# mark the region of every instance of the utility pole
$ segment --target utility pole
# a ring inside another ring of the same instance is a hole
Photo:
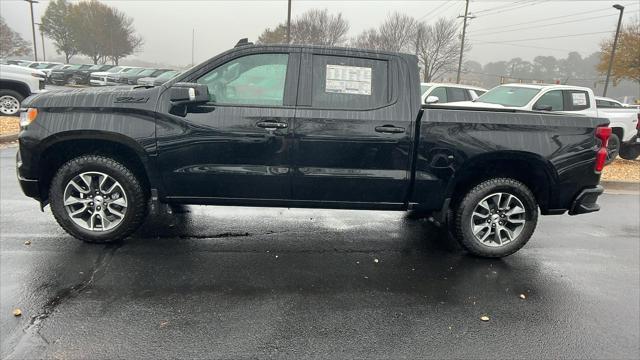
[[[467,20],[469,18],[474,18],[474,16],[469,16],[468,13],[469,4],[469,0],[466,0],[465,11],[465,12],[464,16],[460,16],[458,17],[463,17],[463,29],[461,43],[461,47],[460,51],[459,62],[457,72],[456,83],[460,83],[461,71],[462,62],[464,49],[465,38],[466,34]]]
[[[33,41],[34,57],[35,61],[38,61],[37,48],[35,30],[35,25],[33,11],[33,4],[36,3],[40,3],[36,0],[24,0],[30,4],[31,19],[32,29],[32,37]]]
[[[287,44],[290,44],[291,40],[290,34],[291,22],[291,0],[288,0],[288,10],[287,21],[286,38]]]
[[[609,82],[613,64],[614,60],[615,52],[619,36],[624,9],[624,6],[616,4],[612,7],[620,11],[613,46],[611,52],[605,83],[603,93],[603,97],[606,97]]]
[[[46,61],[45,44],[44,39],[44,35],[41,28],[42,24],[43,23],[35,23],[35,25],[38,25],[40,34],[41,36],[41,40],[43,57],[43,61]]]
[[[194,66],[194,52],[195,34],[195,28],[192,28],[192,42],[191,61],[191,65]]]

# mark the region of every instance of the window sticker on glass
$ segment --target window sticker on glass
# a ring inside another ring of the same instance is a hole
[[[581,92],[576,92],[572,93],[572,101],[574,106],[586,106],[587,104],[586,94]]]
[[[362,67],[335,65],[326,64],[326,78],[325,91],[329,93],[336,93],[362,95],[371,95],[372,69],[368,67]]]

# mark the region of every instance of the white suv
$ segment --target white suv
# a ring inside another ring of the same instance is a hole
[[[44,89],[46,76],[43,72],[38,70],[14,65],[4,65],[0,64],[0,115],[16,115],[20,109],[22,100],[27,97]]]

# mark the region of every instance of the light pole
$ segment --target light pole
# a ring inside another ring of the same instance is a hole
[[[35,25],[33,11],[33,4],[36,3],[40,3],[36,0],[24,0],[30,4],[31,19],[32,29],[33,46],[34,50],[34,57],[35,61],[38,61],[37,49],[36,40],[35,29]]]
[[[288,7],[287,24],[286,37],[287,43],[288,45],[291,41],[290,36],[291,16],[291,0],[288,0]]]
[[[616,4],[612,7],[620,11],[617,26],[616,32],[613,45],[611,52],[605,83],[604,85],[603,96],[606,96],[611,72],[614,60],[615,52],[619,36],[620,28],[624,10],[624,6]]]
[[[44,35],[41,28],[42,24],[43,23],[35,23],[35,25],[38,25],[40,34],[41,35],[42,51],[43,57],[43,61],[46,61],[45,44],[44,39]]]

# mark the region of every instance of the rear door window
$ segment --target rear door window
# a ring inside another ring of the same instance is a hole
[[[311,104],[313,108],[359,110],[374,109],[390,104],[390,90],[388,75],[388,62],[383,60],[349,57],[318,55],[314,55],[312,62],[313,67]]]
[[[585,91],[577,90],[564,90],[565,111],[579,111],[588,109],[590,106],[589,94]]]
[[[450,87],[448,87],[447,90],[447,96],[448,102],[452,102],[465,101],[469,100],[468,94],[466,89]]]

